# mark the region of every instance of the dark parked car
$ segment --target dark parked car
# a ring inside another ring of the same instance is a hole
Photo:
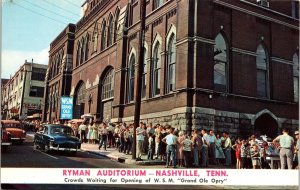
[[[65,151],[69,151],[75,153],[81,148],[81,143],[80,139],[75,136],[74,132],[71,127],[57,124],[47,124],[42,127],[41,131],[36,132],[34,136],[34,148],[37,149],[41,149],[45,151],[45,152],[49,152],[51,150]]]

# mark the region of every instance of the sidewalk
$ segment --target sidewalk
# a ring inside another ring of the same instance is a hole
[[[98,149],[99,145],[100,144],[94,144],[82,143],[81,146],[81,150],[86,151],[90,153],[100,155],[122,163],[128,164],[145,165],[165,165],[165,161],[162,161],[158,159],[151,160],[147,160],[147,155],[142,155],[142,161],[137,161],[134,159],[132,159],[132,155],[126,155],[125,153],[121,153],[115,148],[107,148],[107,150],[105,151],[102,146],[101,150]]]

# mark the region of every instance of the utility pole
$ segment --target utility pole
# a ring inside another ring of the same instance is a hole
[[[144,41],[146,12],[146,0],[141,0],[139,1],[140,5],[140,24],[139,43],[139,57],[138,61],[137,78],[137,82],[135,106],[134,121],[134,127],[133,142],[133,146],[132,159],[136,159],[136,133],[136,129],[138,128],[140,120],[141,99],[142,77],[143,72],[144,50]]]

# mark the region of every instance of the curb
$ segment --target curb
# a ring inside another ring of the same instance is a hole
[[[110,159],[113,160],[117,161],[121,163],[128,164],[145,165],[165,165],[166,163],[165,161],[155,160],[147,161],[149,160],[145,161],[138,161],[131,159],[130,159],[123,157],[117,157],[117,156],[101,154],[101,152],[89,151],[91,150],[84,149],[80,149],[87,152],[88,152],[92,154],[99,155]]]

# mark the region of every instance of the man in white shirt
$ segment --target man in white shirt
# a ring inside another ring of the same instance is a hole
[[[209,136],[206,132],[206,129],[202,129],[201,131],[203,144],[201,150],[202,162],[202,166],[204,167],[208,167],[208,163],[209,157],[208,153],[209,145]]]
[[[162,141],[166,143],[167,145],[167,149],[166,151],[167,155],[166,166],[168,169],[168,165],[170,161],[170,157],[172,158],[172,162],[173,168],[176,168],[176,152],[177,146],[176,148],[177,142],[177,136],[174,135],[174,128],[170,128],[170,134],[163,138]]]

